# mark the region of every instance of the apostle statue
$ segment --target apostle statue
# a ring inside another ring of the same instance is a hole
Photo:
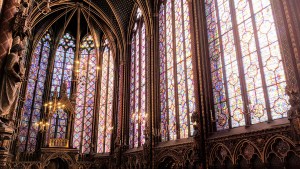
[[[4,70],[0,84],[0,123],[2,126],[9,123],[13,119],[13,115],[17,105],[19,92],[21,84],[22,81],[23,83],[25,71],[24,62],[22,61],[22,57],[24,49],[22,45],[19,37],[18,37],[16,38],[15,38],[9,55],[8,55],[4,66]]]

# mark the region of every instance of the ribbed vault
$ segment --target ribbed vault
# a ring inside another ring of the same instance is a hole
[[[51,10],[48,14],[44,14],[40,11],[46,7],[47,3],[40,1],[39,6],[35,5],[29,17],[31,18],[31,25],[33,29],[32,35],[33,33],[35,41],[34,44],[38,41],[44,32],[48,29],[52,27],[56,24],[62,26],[68,21],[68,17],[75,14],[78,8],[80,8],[83,16],[84,16],[84,20],[88,21],[88,25],[91,29],[99,34],[103,34],[107,36],[110,40],[115,42],[118,47],[120,54],[124,54],[125,50],[127,33],[131,14],[135,4],[134,0],[118,0],[117,2],[114,0],[50,0],[50,6]],[[86,27],[86,25],[82,25],[82,27]]]

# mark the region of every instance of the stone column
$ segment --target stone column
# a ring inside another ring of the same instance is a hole
[[[3,5],[2,12],[1,10],[0,29],[0,72],[2,69],[2,65],[4,60],[8,53],[12,43],[13,38],[12,35],[12,24],[14,19],[15,13],[16,15],[17,9],[15,5],[14,4],[19,0],[4,0]]]
[[[119,66],[119,82],[118,80],[119,86],[118,97],[115,98],[120,98],[116,101],[118,101],[117,119],[116,131],[116,137],[114,143],[114,158],[115,168],[120,168],[121,164],[121,145],[125,143],[122,142],[122,127],[123,109],[123,92],[124,86],[123,88],[124,82],[124,63],[122,60]]]

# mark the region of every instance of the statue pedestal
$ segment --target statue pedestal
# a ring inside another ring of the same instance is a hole
[[[9,151],[11,142],[12,140],[13,130],[14,132],[13,128],[5,126],[0,126],[0,168],[8,168],[8,162],[9,164],[11,160],[13,155],[11,155]]]

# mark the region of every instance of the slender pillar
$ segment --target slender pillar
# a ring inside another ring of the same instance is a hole
[[[117,113],[117,119],[115,127],[116,129],[116,137],[114,143],[114,149],[115,167],[120,167],[121,161],[121,150],[120,150],[122,142],[122,138],[121,136],[122,130],[122,126],[123,108],[123,87],[124,81],[123,83],[124,77],[124,63],[123,61],[119,61],[121,62],[119,66],[119,72],[118,80],[119,78],[118,85],[119,83],[118,90],[119,88],[117,99],[118,104]]]
[[[77,13],[77,28],[76,39],[75,56],[75,62],[79,61],[80,49],[80,43],[81,31],[80,22],[81,12],[81,8],[82,7],[78,6]],[[69,133],[70,137],[69,138],[69,147],[72,148],[73,148],[73,138],[74,126],[75,114],[73,114],[72,117],[71,122],[68,133]],[[73,88],[72,95],[76,95],[77,87],[77,81],[74,81],[73,86]],[[75,63],[75,67],[74,70],[76,71],[79,66],[79,64]],[[72,98],[74,102],[76,101],[76,97]],[[75,78],[77,78],[78,74],[77,73]],[[80,148],[81,150],[81,146],[80,144]],[[74,107],[75,109],[75,106]]]
[[[119,105],[118,112],[118,118],[117,125],[118,123],[117,130],[117,136],[118,140],[122,141],[121,136],[122,124],[123,108],[123,96],[124,90],[123,92],[124,86],[123,88],[124,82],[123,83],[124,79],[124,63],[122,60],[120,65],[119,72],[119,100],[118,107]]]

